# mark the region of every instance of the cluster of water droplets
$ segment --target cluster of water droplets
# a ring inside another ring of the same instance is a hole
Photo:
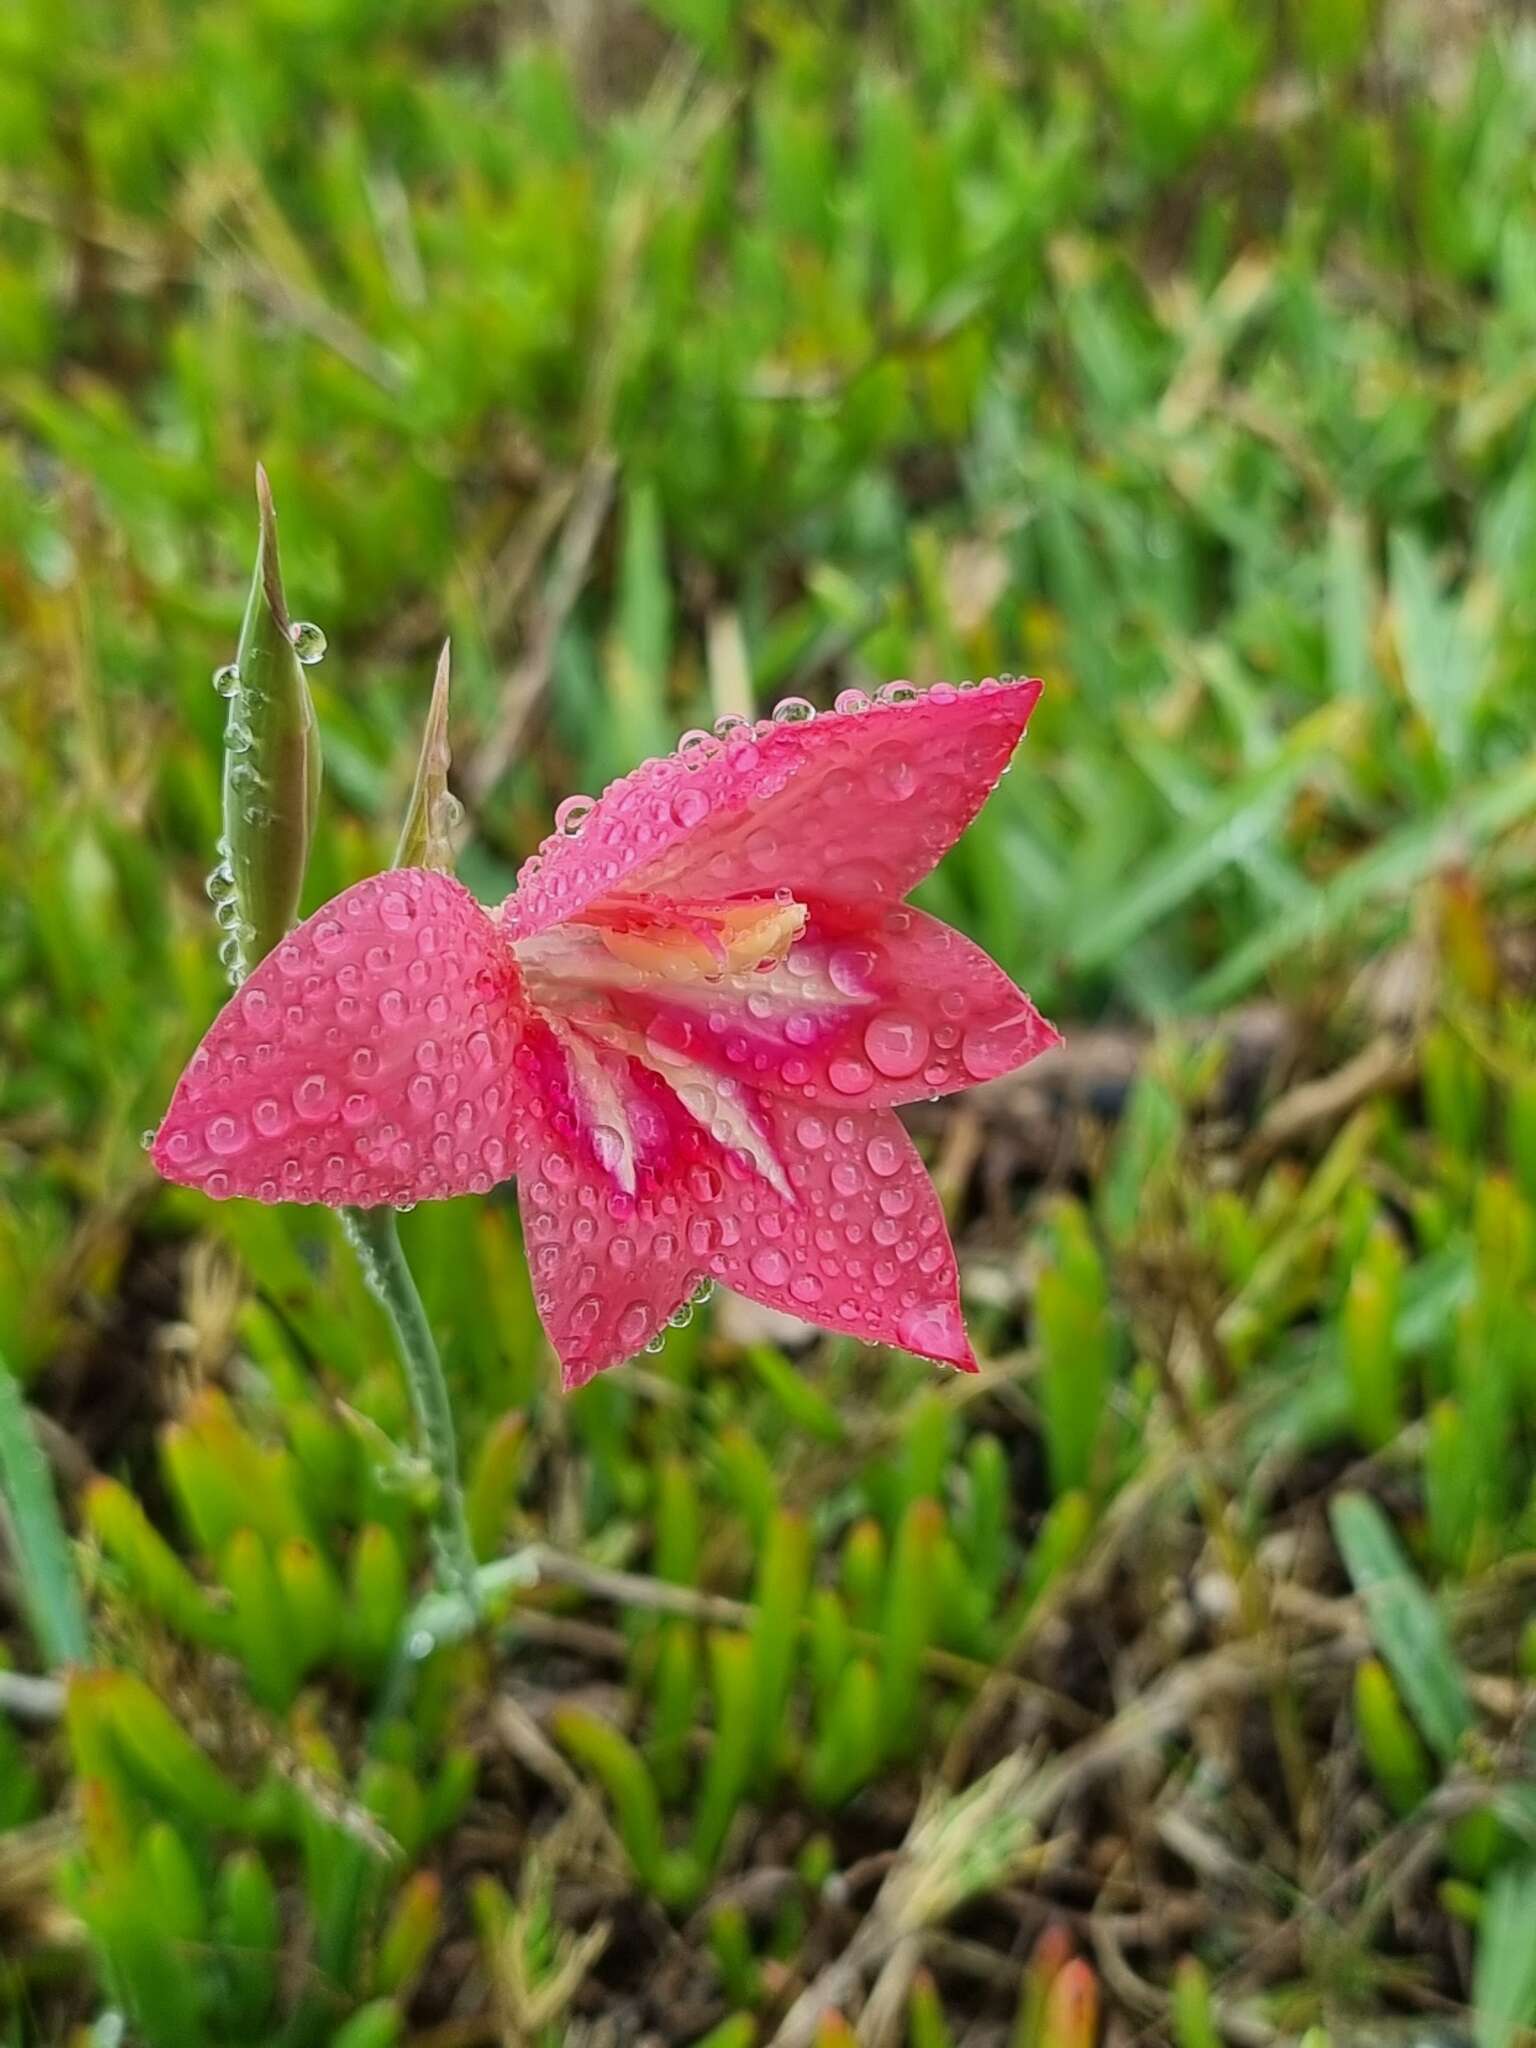
[[[245,950],[254,936],[254,929],[243,916],[227,838],[220,837],[217,863],[206,878],[205,887],[220,931],[219,958],[232,985],[238,986],[245,972]]]
[[[672,758],[692,772],[703,768],[732,744],[756,742],[783,728],[810,724],[819,715],[815,706],[803,696],[790,695],[777,702],[767,716],[755,720],[743,713],[727,712],[715,719],[711,728],[691,728],[680,736]],[[838,694],[832,710],[843,715],[867,713],[871,710],[911,706],[927,699],[942,701],[985,686],[985,681],[968,679],[957,683],[938,683],[925,688],[905,679],[888,682],[871,694],[860,688],[847,688]],[[579,838],[598,801],[580,793],[567,796],[556,808],[553,837],[567,839]],[[677,822],[687,828],[702,823],[710,808],[704,796],[683,790],[672,801]],[[523,881],[532,880],[544,863],[537,853],[524,866]],[[994,679],[1009,684],[1017,679],[1009,673]]]

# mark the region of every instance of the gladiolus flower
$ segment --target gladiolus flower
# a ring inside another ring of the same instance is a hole
[[[902,900],[965,829],[1005,768],[1039,694],[1038,682],[1010,681],[845,695],[829,715],[792,700],[770,719],[686,735],[674,755],[642,765],[594,802],[569,798],[505,904],[487,910],[450,876],[416,867],[389,871],[349,888],[282,940],[222,1010],[180,1079],[152,1154],[165,1177],[218,1197],[366,1206],[480,1192],[515,1174],[539,1312],[571,1388],[644,1347],[705,1281],[829,1328],[974,1371],[960,1312],[955,1261],[939,1202],[894,1106],[1009,1073],[1058,1041],[1056,1032],[977,946]]]

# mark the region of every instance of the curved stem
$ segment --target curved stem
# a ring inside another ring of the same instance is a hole
[[[344,1228],[361,1264],[366,1282],[386,1311],[405,1372],[424,1452],[438,1483],[438,1532],[448,1579],[458,1595],[478,1611],[476,1562],[467,1522],[458,1466],[455,1426],[439,1353],[418,1291],[400,1243],[394,1210],[387,1208],[364,1210],[349,1208],[341,1211]]]

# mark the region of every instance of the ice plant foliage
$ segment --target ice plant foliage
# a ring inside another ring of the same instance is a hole
[[[538,1306],[570,1387],[637,1352],[708,1281],[850,1335],[974,1370],[960,1314],[955,1260],[937,1197],[894,1107],[1008,1073],[1056,1042],[1056,1033],[984,952],[902,899],[962,833],[1006,767],[1040,691],[1037,682],[1006,679],[966,687],[889,685],[873,702],[852,691],[821,717],[795,699],[758,724],[727,720],[613,784],[600,799],[569,798],[505,904],[488,910],[446,873],[400,868],[350,887],[283,940],[223,1009],[182,1076],[152,1151],[163,1175],[214,1196],[371,1207],[481,1191],[516,1175]]]

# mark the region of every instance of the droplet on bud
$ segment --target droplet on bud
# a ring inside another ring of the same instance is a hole
[[[576,836],[581,830],[593,806],[594,800],[586,795],[573,794],[562,801],[557,808],[554,819],[556,830],[566,836]]]
[[[308,621],[293,621],[288,629],[295,654],[301,663],[307,666],[316,664],[323,659],[327,650],[327,639],[323,630],[315,623]]]
[[[232,662],[223,665],[214,671],[212,678],[213,687],[220,696],[230,698],[237,694],[241,686],[242,678],[237,664]]]
[[[807,723],[815,717],[815,707],[803,697],[792,696],[779,701],[772,713],[773,722],[778,725]]]

